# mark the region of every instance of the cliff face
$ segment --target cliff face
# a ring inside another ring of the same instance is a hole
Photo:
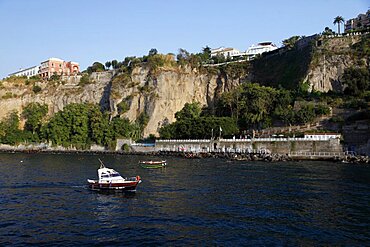
[[[312,59],[309,65],[309,69],[307,74],[303,81],[309,83],[311,90],[323,92],[334,91],[339,92],[343,91],[345,85],[340,81],[345,69],[354,66],[369,66],[366,57],[362,56],[355,56],[355,52],[353,46],[361,41],[361,36],[347,36],[327,39],[329,38],[319,40],[316,45],[313,54]]]
[[[201,73],[195,69],[189,67],[181,68],[164,68],[154,74],[146,68],[140,67],[133,70],[128,84],[126,80],[113,80],[110,102],[111,109],[114,115],[119,113],[118,105],[122,102],[126,102],[130,109],[122,115],[134,121],[140,114],[144,112],[150,117],[147,127],[144,131],[144,136],[151,134],[157,134],[158,130],[164,124],[173,122],[175,119],[173,114],[182,109],[185,103],[196,101],[204,105],[212,106],[216,97],[226,90],[234,87],[239,84],[239,80],[233,80],[224,76],[214,75],[210,75],[206,73]]]
[[[112,116],[120,115],[128,118],[132,121],[136,120],[140,114],[144,113],[149,116],[149,121],[143,135],[157,134],[159,128],[164,124],[173,122],[175,113],[183,108],[185,103],[195,101],[199,102],[203,105],[208,105],[212,106],[215,98],[226,90],[234,87],[239,84],[239,79],[228,79],[227,76],[213,75],[202,73],[189,67],[181,68],[163,68],[159,69],[154,73],[147,68],[143,67],[137,67],[128,75],[123,73],[115,75],[113,71],[101,72],[93,73],[90,77],[91,83],[84,86],[79,86],[77,82],[72,81],[63,84],[58,82],[37,82],[36,85],[40,87],[41,91],[35,94],[32,90],[32,85],[8,83],[3,81],[0,92],[0,119],[4,118],[9,112],[14,111],[22,112],[24,106],[32,102],[37,102],[43,104],[47,104],[49,108],[49,116],[61,110],[67,105],[71,103],[93,103],[100,104],[102,109],[111,111]],[[126,102],[128,108],[124,113],[119,111],[119,103]]]
[[[363,43],[370,35],[352,35],[354,36],[333,37],[331,38],[315,36],[311,36],[303,39],[292,49],[288,49],[282,48],[273,52],[264,54],[261,58],[252,62],[252,71],[251,75],[252,81],[261,83],[265,85],[278,87],[281,86],[290,89],[296,89],[299,84],[306,83],[309,85],[309,89],[322,92],[326,92],[330,91],[341,92],[345,86],[341,80],[345,69],[352,66],[369,67],[369,56],[362,50],[369,45]]]
[[[69,80],[71,81],[66,83],[54,82],[36,82],[35,85],[41,88],[41,92],[35,93],[33,91],[33,85],[27,85],[23,83],[17,83],[7,82],[5,79],[2,83],[0,93],[0,119],[4,118],[9,112],[16,111],[20,113],[27,104],[34,102],[48,105],[49,115],[51,115],[63,109],[67,105],[71,103],[82,103],[86,102],[93,103],[102,103],[103,108],[107,104],[108,100],[105,96],[104,92],[112,77],[112,73],[106,71],[100,78],[96,78],[100,76],[93,73],[92,77],[95,81],[94,83],[81,87],[78,84],[78,80]]]

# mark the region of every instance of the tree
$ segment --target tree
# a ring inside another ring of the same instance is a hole
[[[90,75],[93,72],[100,72],[105,71],[105,67],[102,63],[98,62],[94,62],[92,66],[89,66],[87,69],[87,71]]]
[[[114,139],[121,138],[126,138],[130,137],[133,128],[129,120],[126,118],[114,117],[111,123],[113,130],[114,135]]]
[[[206,60],[210,59],[211,55],[211,48],[207,46],[203,48],[202,51],[202,57],[203,61],[208,61]]]
[[[0,135],[0,139],[1,143],[13,145],[18,143],[21,142],[22,138],[22,133],[20,129],[19,128],[19,122],[20,124],[18,113],[14,111],[13,111],[1,122],[0,123],[0,129],[1,127]]]
[[[333,35],[334,34],[333,30],[328,27],[325,27],[324,32],[323,30],[322,35]]]
[[[297,123],[301,124],[305,124],[313,121],[316,116],[315,112],[315,108],[313,104],[309,104],[304,106],[297,112],[296,112],[295,116]]]
[[[153,48],[149,50],[148,56],[153,56],[157,54],[158,54],[158,53],[157,49]]]
[[[178,53],[176,57],[179,64],[184,64],[186,60],[187,61],[189,59],[190,55],[190,53],[184,49],[180,48]]]
[[[27,132],[28,131],[32,132],[32,134],[39,134],[40,132],[41,127],[43,118],[45,117],[48,111],[48,106],[44,104],[42,105],[38,103],[29,103],[24,109],[22,113],[22,117],[26,120],[24,128]]]
[[[301,37],[299,36],[293,36],[289,38],[282,41],[283,45],[288,48],[290,49],[293,48],[296,43]]]
[[[110,66],[111,68],[112,63],[109,61],[108,60],[105,64],[105,66],[109,71]]]
[[[342,16],[338,16],[336,17],[335,17],[333,22],[334,26],[336,23],[338,26],[338,34],[340,34],[340,24],[343,23],[344,23],[344,18]]]
[[[73,144],[79,147],[84,147],[88,142],[89,138],[89,109],[90,105],[86,104],[78,104],[74,103],[66,106],[63,110],[56,113],[50,120],[46,128],[46,138],[54,143],[54,144],[66,146]]]
[[[347,86],[345,89],[345,93],[356,96],[361,94],[361,93],[365,91],[370,90],[370,73],[368,69],[364,68],[357,68],[351,67],[344,70],[342,81],[343,79],[343,83]]]
[[[102,113],[97,105],[91,105],[89,111],[89,138],[94,142],[99,145],[108,145],[112,138],[111,136],[106,133],[110,132],[109,125],[109,116],[106,114]]]
[[[117,69],[118,68],[117,64],[118,66],[118,61],[117,60],[113,60],[112,59],[111,64],[113,68],[113,69]]]
[[[186,103],[183,108],[183,109],[175,113],[175,117],[177,121],[188,119],[194,119],[199,117],[201,113],[201,106],[199,102],[194,102],[192,103]]]

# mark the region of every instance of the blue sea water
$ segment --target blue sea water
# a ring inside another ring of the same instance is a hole
[[[325,162],[280,162],[276,163],[229,161],[222,159],[187,159],[167,157],[168,165],[165,169],[142,169],[137,162],[151,157],[122,155],[100,155],[0,154],[0,246],[190,246],[344,246],[370,246],[370,166]],[[102,159],[108,167],[116,169],[124,176],[133,176],[140,175],[143,181],[138,187],[136,194],[103,194],[88,190],[86,186],[86,178],[94,179],[99,165],[98,158]]]

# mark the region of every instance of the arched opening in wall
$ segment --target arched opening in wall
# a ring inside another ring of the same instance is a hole
[[[217,143],[214,143],[214,150],[217,150]]]

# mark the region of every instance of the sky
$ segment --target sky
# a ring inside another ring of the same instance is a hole
[[[253,44],[264,41],[271,41],[281,47],[281,41],[294,35],[310,35],[322,32],[326,26],[337,31],[333,23],[334,18],[340,14],[345,20],[356,17],[360,13],[364,13],[370,8],[370,0],[281,0],[277,1],[219,0],[61,0],[0,0],[0,78],[4,78],[10,73],[15,72],[21,68],[26,68],[37,65],[51,57],[55,57],[79,63],[82,71],[96,61],[104,63],[115,59],[120,61],[129,56],[142,56],[147,54],[150,49],[155,48],[161,53],[177,53],[180,47],[192,53],[200,52],[204,46],[215,48],[222,46],[235,48],[244,51]]]

